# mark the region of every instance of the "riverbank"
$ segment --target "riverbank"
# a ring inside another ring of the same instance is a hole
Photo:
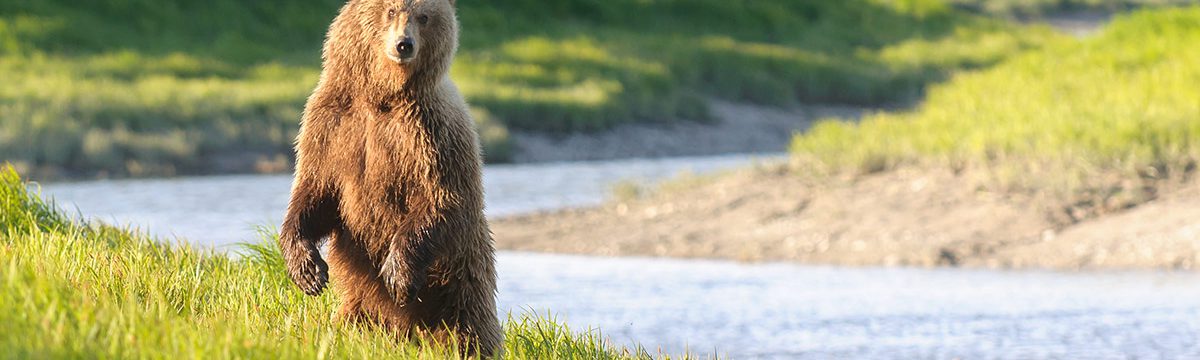
[[[869,114],[856,121],[823,121],[794,137],[791,148],[792,163],[694,181],[682,180],[650,193],[624,187],[621,198],[599,208],[540,214],[495,221],[500,248],[609,255],[704,257],[846,265],[953,266],[1005,268],[1102,269],[1132,268],[1193,269],[1200,260],[1200,211],[1196,170],[1200,160],[1200,126],[1193,79],[1200,73],[1195,61],[1200,54],[1185,46],[1200,40],[1200,7],[1140,11],[1120,17],[1093,37],[1065,40],[980,71],[962,73],[932,88],[925,102],[910,110]],[[1129,53],[1145,54],[1133,60],[1125,56]]]
[[[499,249],[613,256],[661,256],[691,258],[717,258],[756,262],[778,261],[849,266],[953,266],[993,268],[1098,269],[1194,269],[1200,262],[1200,184],[1196,180],[1162,191],[1157,198],[1125,210],[1099,211],[1077,222],[1062,221],[1060,204],[1051,199],[1027,194],[990,192],[980,185],[983,180],[968,173],[910,168],[853,178],[819,180],[797,174],[782,164],[752,168],[712,178],[676,181],[644,197],[628,196],[598,207],[558,211],[496,219],[492,223]]]
[[[680,120],[648,124],[636,123],[619,125],[610,130],[559,134],[529,131],[515,131],[508,134],[514,142],[510,149],[512,163],[521,164],[572,161],[587,161],[641,158],[663,158],[743,154],[775,154],[786,152],[794,133],[805,131],[818,120],[834,118],[852,121],[876,109],[863,107],[816,104],[781,107],[729,102],[711,98],[708,103],[712,110],[711,119],[706,121]],[[249,174],[282,174],[292,172],[293,161],[288,154],[277,152],[243,152],[231,151],[212,154],[199,161],[204,163],[192,169],[181,169],[169,164],[138,163],[131,166],[132,173],[118,174],[107,172],[72,171],[62,167],[28,168],[17,163],[18,171],[40,181],[83,180],[97,178],[159,176]]]

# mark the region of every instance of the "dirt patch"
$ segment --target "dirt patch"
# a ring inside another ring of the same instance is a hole
[[[493,225],[498,247],[511,250],[572,253],[611,256],[661,256],[695,258],[722,258],[749,261],[789,261],[814,264],[908,266],[958,266],[1004,268],[1193,268],[1200,245],[1200,184],[1131,210],[1063,228],[1048,219],[1045,208],[1032,199],[984,191],[972,178],[943,171],[902,170],[858,178],[816,184],[776,167],[751,169],[646,198],[611,202],[601,207],[544,213],[494,220]]]
[[[1068,227],[1057,232],[1047,233],[1041,241],[1005,250],[1003,255],[1018,265],[1033,264],[1055,268],[1157,268],[1194,269],[1200,258],[1200,182],[1196,182],[1178,190],[1169,192],[1160,198],[1120,213],[1105,216]],[[1045,256],[1040,254],[1060,254],[1057,256]]]
[[[1115,14],[1110,11],[1084,11],[1060,13],[1054,14],[1036,19],[1023,20],[1028,23],[1043,23],[1070,35],[1080,38],[1088,37],[1096,33],[1111,21]]]
[[[553,134],[522,132],[513,132],[512,136],[517,148],[513,161],[520,163],[562,161],[602,160],[637,157],[697,156],[743,153],[774,153],[786,151],[794,133],[806,130],[817,120],[830,117],[856,119],[866,112],[864,108],[817,105],[801,106],[787,109],[741,104],[713,100],[710,104],[715,120],[710,123],[690,121],[678,121],[667,124],[627,124],[599,133]]]

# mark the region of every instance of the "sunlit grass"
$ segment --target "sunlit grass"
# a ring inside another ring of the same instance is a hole
[[[957,76],[950,82],[932,88],[927,102],[910,112],[876,114],[856,123],[829,120],[796,137],[791,150],[799,158],[813,160],[812,165],[834,171],[874,172],[911,164],[983,169],[991,173],[996,186],[1044,191],[1065,196],[1086,196],[1098,206],[1123,206],[1153,197],[1156,182],[1190,175],[1200,158],[1200,50],[1193,45],[1200,42],[1200,7],[1141,12],[1120,18],[1095,38],[1080,41],[1062,39],[1045,49],[1011,59],[991,69]]]
[[[202,167],[205,156],[222,149],[234,148],[250,151],[285,151],[293,136],[309,83],[315,82],[316,72],[311,69],[268,64],[252,67],[229,77],[223,64],[204,65],[203,60],[179,54],[149,59],[129,52],[74,59],[37,55],[0,57],[0,73],[6,74],[6,81],[0,88],[0,129],[11,137],[0,141],[0,152],[6,160],[42,164],[61,164],[80,171],[114,170],[127,172],[131,163],[141,162],[150,165],[168,164],[185,171]]]
[[[378,327],[341,324],[333,319],[336,306],[335,296],[306,297],[291,285],[271,233],[264,233],[262,243],[244,245],[237,256],[160,242],[144,234],[73,219],[33,194],[12,168],[0,169],[0,346],[9,358],[304,358],[457,358],[452,345],[402,341]],[[506,359],[617,359],[650,357],[645,351],[614,348],[596,331],[577,333],[549,317],[535,314],[511,315],[504,324]]]

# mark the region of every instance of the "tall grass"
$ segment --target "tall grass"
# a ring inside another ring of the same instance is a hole
[[[856,124],[830,120],[815,126],[811,132],[794,137],[793,154],[835,171],[873,172],[912,164],[988,169],[1000,186],[1086,196],[1083,201],[1103,207],[1124,206],[1153,197],[1155,184],[1165,179],[1180,179],[1191,175],[1200,157],[1200,63],[1200,6],[1139,12],[1119,18],[1095,38],[1079,41],[1063,39],[1039,51],[1014,58],[988,70],[956,76],[951,82],[933,88],[927,102],[911,112],[875,114]]]
[[[335,296],[307,297],[291,286],[271,234],[264,235],[264,243],[244,246],[241,258],[165,243],[135,232],[74,220],[36,196],[11,168],[0,169],[0,347],[7,358],[373,358],[457,358],[452,345],[402,341],[377,327],[342,324],[332,319],[336,304]],[[617,359],[650,357],[645,351],[619,349],[608,344],[597,332],[576,333],[544,316],[528,314],[509,317],[504,326],[506,358],[521,359],[573,358],[582,359]]]
[[[480,116],[486,156],[493,161],[506,159],[513,146],[507,135],[509,130],[554,131],[589,131],[634,121],[653,122],[708,119],[707,97],[776,105],[804,102],[834,102],[874,105],[911,101],[920,97],[925,86],[957,70],[984,67],[1053,37],[1047,29],[1030,30],[955,10],[941,0],[753,1],[701,0],[631,0],[505,1],[464,0],[457,2],[464,31],[461,50],[452,74]],[[0,157],[27,169],[57,168],[78,174],[142,175],[222,171],[232,157],[244,163],[289,152],[303,101],[317,80],[320,41],[341,0],[282,1],[122,1],[11,0],[0,3],[0,81]]]

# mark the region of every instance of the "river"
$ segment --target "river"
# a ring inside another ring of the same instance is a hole
[[[577,330],[598,329],[617,344],[641,344],[651,351],[746,358],[1129,358],[1200,358],[1200,274],[1167,272],[1104,272],[1082,273],[945,269],[849,268],[641,258],[611,258],[503,252],[498,255],[500,311],[551,313]],[[106,181],[45,184],[42,189],[64,208],[77,210],[82,216],[135,227],[163,237],[173,237],[201,246],[229,249],[239,242],[257,241],[252,228],[279,224],[288,196],[290,176],[218,176],[170,179]],[[779,156],[723,156],[673,159],[488,166],[485,170],[488,214],[494,216],[601,203],[614,183],[627,179],[649,184],[681,173],[706,174],[775,158]]]

